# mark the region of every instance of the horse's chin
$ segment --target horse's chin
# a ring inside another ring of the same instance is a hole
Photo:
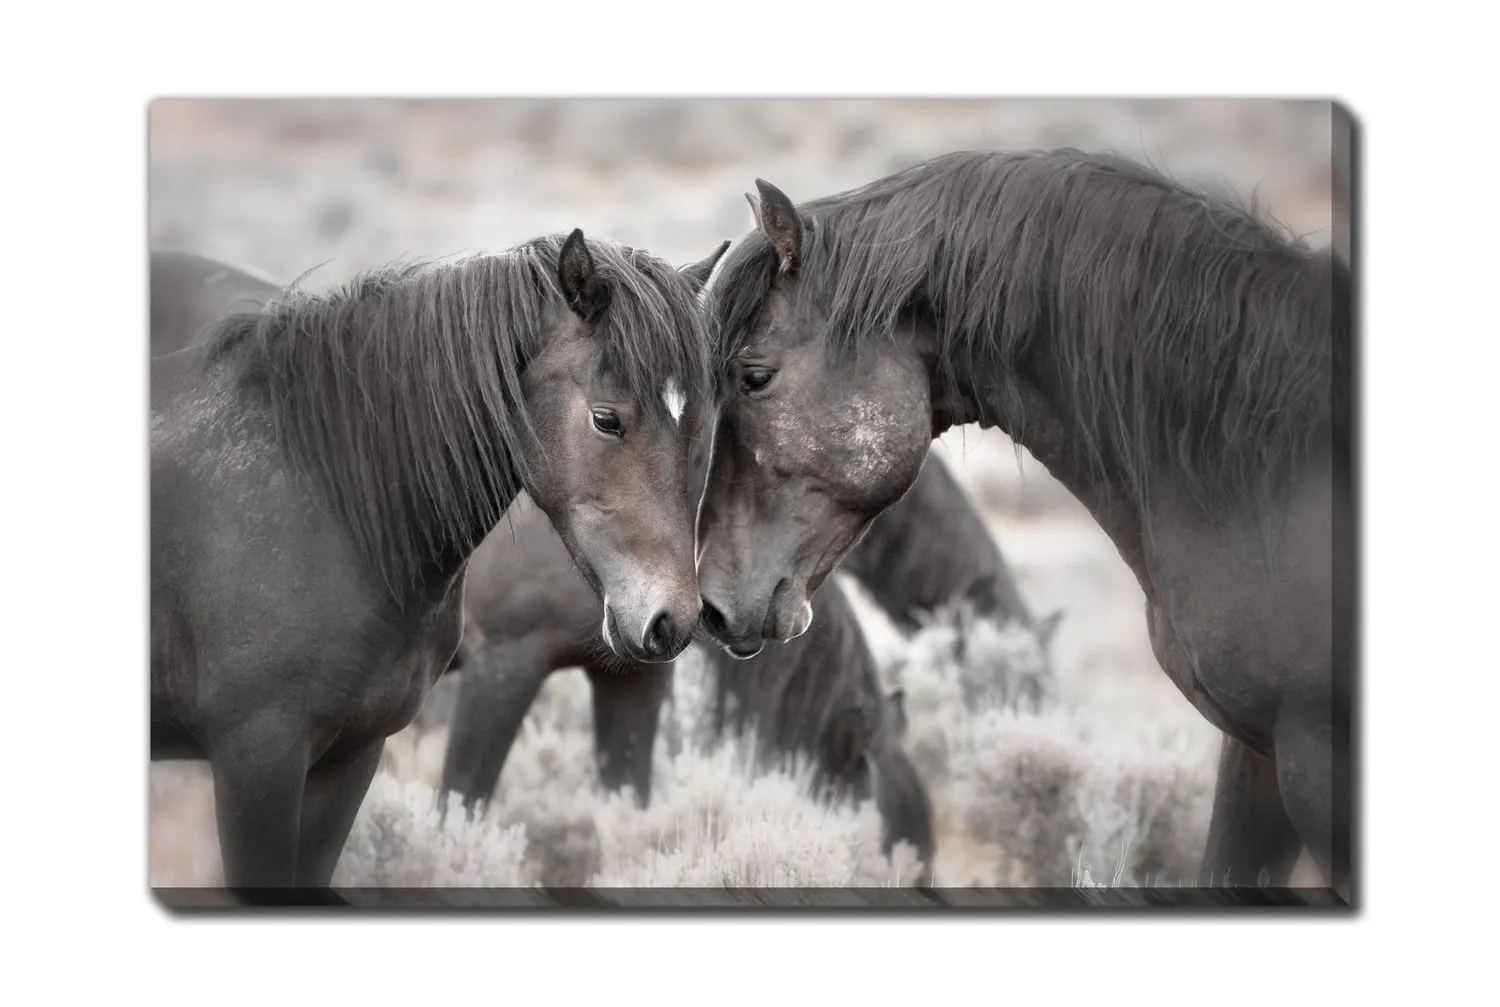
[[[596,572],[585,551],[573,532],[571,524],[557,522],[554,518],[553,523],[554,530],[563,543],[572,561],[574,568],[597,597],[603,600],[607,608],[607,599],[602,580]]]
[[[605,643],[614,654],[623,657],[618,642],[619,637],[614,615],[606,595],[603,600],[603,615],[601,627],[601,633]]]

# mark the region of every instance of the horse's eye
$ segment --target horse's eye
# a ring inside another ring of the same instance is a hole
[[[596,409],[592,411],[593,426],[602,433],[612,436],[618,437],[623,435],[623,427],[618,415],[613,411],[605,409]]]
[[[747,368],[742,374],[740,382],[741,390],[747,394],[763,389],[771,380],[776,371],[764,368]]]

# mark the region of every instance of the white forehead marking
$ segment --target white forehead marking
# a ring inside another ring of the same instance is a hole
[[[681,415],[685,404],[685,398],[674,378],[669,378],[662,393],[662,398],[674,422],[680,422]]]

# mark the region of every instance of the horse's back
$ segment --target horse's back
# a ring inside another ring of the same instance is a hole
[[[272,466],[268,417],[259,416],[236,391],[232,363],[212,361],[207,343],[200,340],[218,321],[239,308],[251,306],[247,298],[273,296],[278,290],[272,283],[244,270],[192,252],[159,249],[151,251],[151,307],[150,436],[152,527],[153,543],[166,543],[200,523],[215,489],[230,490],[234,474]]]
[[[150,261],[150,300],[151,354],[153,358],[169,354],[198,342],[215,321],[235,311],[255,309],[280,293],[280,288],[269,278],[242,267],[234,266],[193,252],[165,249],[153,249]]]

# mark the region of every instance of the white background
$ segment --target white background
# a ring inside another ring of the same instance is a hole
[[[1382,994],[1440,1003],[1475,984],[1493,946],[1485,908],[1495,876],[1493,749],[1497,667],[1485,631],[1496,623],[1490,431],[1497,324],[1478,298],[1493,285],[1495,206],[1491,40],[1456,4],[1429,3],[1346,19],[1304,3],[1046,4],[1042,15],[1010,5],[935,2],[814,9],[811,4],[501,4],[219,5],[18,6],[6,14],[0,242],[4,297],[0,328],[0,458],[6,777],[0,862],[7,888],[3,979],[24,1001],[173,996],[194,1003],[467,1001],[593,1003],[646,998],[714,1004],[777,1002],[1090,1002],[1297,1003]],[[674,916],[623,920],[513,917],[171,918],[146,889],[146,591],[145,126],[147,101],[160,95],[316,95],[393,95],[1108,96],[1303,96],[1341,98],[1362,123],[1364,636],[1361,869],[1364,908],[1357,919],[1167,914],[857,919]]]

